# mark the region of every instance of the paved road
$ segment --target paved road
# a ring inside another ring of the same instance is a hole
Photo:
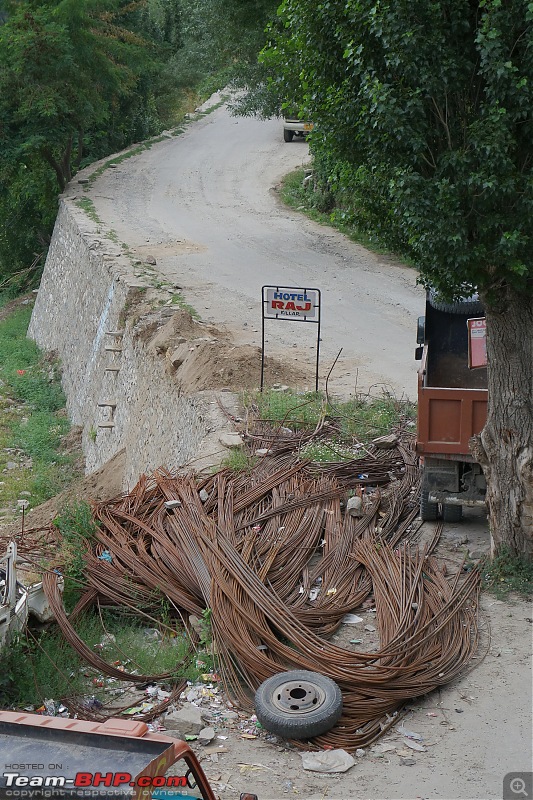
[[[266,284],[317,287],[323,291],[321,384],[341,346],[343,353],[330,378],[330,391],[342,394],[373,388],[377,394],[382,383],[398,395],[416,396],[416,368],[413,356],[417,316],[423,313],[423,291],[416,283],[416,273],[393,259],[371,253],[331,229],[312,222],[298,212],[286,209],[279,201],[274,188],[283,175],[308,161],[308,146],[303,140],[284,144],[280,120],[235,119],[224,106],[188,126],[182,135],[162,142],[142,154],[123,162],[116,170],[107,170],[97,181],[91,193],[100,216],[136,253],[156,256],[158,270],[182,289],[186,300],[198,310],[204,320],[227,326],[239,342],[261,344],[261,285]],[[304,364],[312,386],[316,325],[295,323],[267,322],[267,354],[283,354]]]

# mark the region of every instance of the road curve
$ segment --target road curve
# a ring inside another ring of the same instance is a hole
[[[139,256],[154,255],[159,273],[180,288],[187,302],[196,308],[204,320],[224,327],[233,334],[237,343],[261,344],[261,288],[263,284],[316,287],[322,291],[321,386],[340,348],[343,352],[330,377],[329,391],[345,396],[357,390],[379,392],[382,384],[398,396],[416,396],[416,368],[413,359],[417,316],[424,312],[424,292],[416,283],[416,272],[391,258],[374,254],[351,242],[336,231],[313,222],[280,204],[275,189],[283,175],[308,162],[308,147],[304,141],[283,142],[281,121],[233,118],[224,105],[186,127],[184,134],[166,140],[102,173],[89,192],[100,218]],[[314,350],[317,326],[310,324],[266,321],[266,354],[284,356],[309,372],[309,386],[314,387]]]

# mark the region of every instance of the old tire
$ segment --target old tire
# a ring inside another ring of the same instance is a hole
[[[334,681],[318,673],[302,670],[293,670],[276,674],[262,683],[255,694],[255,707],[257,718],[265,729],[284,738],[295,739],[307,739],[324,733],[333,727],[342,714],[342,696],[339,688]]]
[[[294,131],[290,130],[284,130],[284,141],[288,143],[292,142],[294,135]]]
[[[478,315],[484,315],[484,309],[477,294],[475,294],[469,297],[452,302],[448,302],[441,300],[439,296],[434,290],[430,290],[429,295],[429,303],[434,309],[445,312],[455,314],[467,314],[473,316]]]
[[[420,507],[420,516],[423,521],[436,521],[438,517],[438,503],[429,501],[429,490],[421,490]]]
[[[443,517],[444,521],[453,523],[461,521],[462,517],[462,506],[454,504],[443,504]]]

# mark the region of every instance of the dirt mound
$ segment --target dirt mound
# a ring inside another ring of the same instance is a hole
[[[25,529],[44,527],[54,519],[63,507],[78,501],[100,501],[114,498],[122,493],[122,480],[125,464],[125,451],[121,450],[115,456],[96,472],[79,479],[61,493],[31,510],[25,517]],[[21,529],[21,520],[0,526],[1,536],[3,537],[19,533]]]
[[[261,348],[250,345],[237,346],[229,336],[215,327],[196,322],[187,311],[180,310],[158,328],[152,322],[139,334],[148,344],[149,349],[165,359],[165,368],[169,374],[173,375],[180,388],[185,392],[194,392],[212,389],[225,389],[240,390],[257,388],[260,384],[261,362]],[[265,384],[270,385],[277,383],[286,383],[293,386],[307,382],[305,374],[291,363],[268,357],[265,362]]]

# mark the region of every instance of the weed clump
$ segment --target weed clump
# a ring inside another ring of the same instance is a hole
[[[511,593],[516,593],[525,597],[531,597],[533,593],[533,561],[524,559],[512,552],[508,546],[502,546],[494,558],[485,560],[481,566],[483,587],[494,594],[500,599],[506,598]]]

